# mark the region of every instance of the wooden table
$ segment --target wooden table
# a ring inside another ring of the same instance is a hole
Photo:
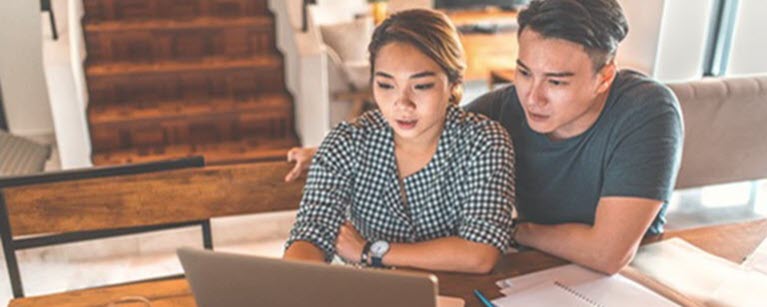
[[[13,300],[10,305],[14,307],[23,306],[104,306],[115,299],[129,295],[140,295],[151,299],[153,307],[170,306],[194,306],[193,298],[184,279],[173,279],[165,281],[74,291],[58,294]],[[494,283],[498,280],[566,264],[566,261],[535,251],[529,251],[507,255],[500,261],[491,274],[485,275],[477,275],[446,273],[438,273],[441,294],[462,297],[466,302],[466,306],[481,306],[471,293],[472,289],[479,289],[493,300],[501,295]],[[743,258],[751,253],[767,235],[767,218],[757,221],[667,232],[663,235],[646,239],[644,244],[674,237],[680,237],[710,253],[737,263],[742,262]],[[131,306],[143,306],[140,304],[121,304],[120,307]]]

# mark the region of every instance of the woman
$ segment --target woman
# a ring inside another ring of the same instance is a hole
[[[488,273],[509,244],[514,200],[513,150],[507,133],[500,125],[481,116],[462,111],[457,105],[461,97],[461,84],[464,70],[463,51],[455,28],[444,14],[429,10],[409,10],[392,15],[376,29],[369,47],[374,99],[379,109],[364,114],[354,122],[341,124],[330,132],[316,153],[310,169],[297,219],[287,243],[284,258],[329,262],[335,254],[347,261],[374,266],[404,266],[430,270]]]

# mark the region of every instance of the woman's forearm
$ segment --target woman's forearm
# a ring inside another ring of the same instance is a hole
[[[490,272],[499,258],[501,253],[495,246],[469,241],[459,237],[446,237],[429,241],[416,243],[392,243],[390,251],[383,258],[383,263],[388,266],[401,267],[408,267],[439,271],[447,271],[484,274]]]
[[[288,248],[283,255],[283,259],[296,260],[308,261],[315,262],[324,262],[325,258],[323,251],[310,242],[304,241],[294,241]]]

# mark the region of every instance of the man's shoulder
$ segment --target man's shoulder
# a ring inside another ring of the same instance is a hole
[[[614,100],[627,101],[644,104],[655,104],[678,105],[676,98],[672,91],[665,85],[656,80],[641,73],[631,70],[621,70],[616,77],[611,91],[611,95]]]
[[[681,109],[674,93],[665,85],[654,79],[632,70],[621,70],[616,77],[614,82],[608,100],[607,105],[610,109],[610,117],[618,117],[629,121],[641,121],[656,117],[661,114],[673,115],[673,117],[681,117]]]

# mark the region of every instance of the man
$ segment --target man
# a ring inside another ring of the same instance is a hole
[[[615,59],[618,44],[627,35],[628,27],[620,5],[614,0],[535,0],[518,17],[519,57],[514,85],[491,92],[470,103],[466,108],[498,121],[510,132],[516,153],[516,189],[519,223],[513,236],[516,242],[608,274],[615,274],[631,261],[644,234],[661,234],[665,218],[665,208],[670,197],[680,161],[683,131],[680,107],[673,94],[666,87],[635,72],[617,69]],[[307,165],[312,150],[293,150],[288,157],[300,162],[286,179],[292,179]]]

